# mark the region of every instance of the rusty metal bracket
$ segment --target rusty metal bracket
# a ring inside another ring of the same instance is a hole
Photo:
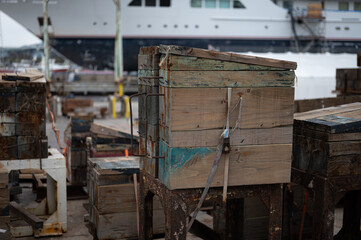
[[[140,95],[144,95],[147,93],[136,93],[138,94],[134,94],[129,97],[130,113],[131,130],[131,150],[130,148],[131,155],[136,156],[134,155],[133,142],[133,137],[134,139],[133,130],[133,121],[132,104],[132,99],[135,97],[142,96]],[[144,155],[136,155],[141,157]]]
[[[148,140],[147,142],[148,132],[148,119],[147,112],[148,97],[152,97],[155,96],[159,97],[160,96],[164,96],[164,94],[156,93],[150,93],[152,94],[147,94],[145,100],[145,151],[147,156],[147,149]],[[159,170],[159,160],[160,158],[165,159],[165,156],[161,157],[157,156],[159,157],[153,157],[156,159],[155,166],[155,176],[159,177],[158,176]]]

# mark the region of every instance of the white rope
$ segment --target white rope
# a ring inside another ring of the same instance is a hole
[[[159,64],[159,67],[162,67],[163,64],[166,59],[168,58],[170,50],[171,50],[170,46],[168,46],[165,57],[163,58]]]

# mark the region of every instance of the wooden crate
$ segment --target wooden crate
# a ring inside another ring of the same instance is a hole
[[[90,223],[93,227],[97,239],[128,239],[137,237],[137,219],[136,208],[135,189],[133,179],[133,173],[139,173],[139,157],[114,157],[112,158],[90,158],[88,161],[88,182],[90,210]],[[159,234],[164,233],[164,225],[165,219],[162,207],[158,199],[154,198],[154,220],[153,224],[154,234]],[[139,194],[139,184],[138,186],[138,196]]]
[[[0,74],[0,121],[1,125],[0,132],[0,147],[3,153],[0,153],[0,159],[5,160],[9,159],[13,160],[17,159],[34,158],[47,158],[48,154],[48,144],[46,135],[45,112],[46,82],[44,78],[41,78],[42,74]]]
[[[350,104],[333,107],[296,114],[295,113],[293,159],[292,166],[310,173],[329,177],[338,176],[357,175],[361,173],[361,103]]]
[[[336,89],[341,95],[345,95],[360,94],[361,92],[361,68],[350,68],[348,69],[337,69],[336,72]]]
[[[159,97],[159,129],[150,130],[159,134],[159,155],[165,159],[154,159],[146,164],[145,170],[158,177],[169,189],[176,189],[204,187],[213,164],[219,143],[227,118],[227,88],[231,88],[231,104],[230,127],[238,126],[235,130],[231,132],[231,144],[229,182],[230,186],[289,182],[290,178],[291,155],[292,149],[292,131],[294,100],[294,70],[297,63],[192,48],[173,46],[160,46],[159,51],[161,55],[159,62],[159,93],[163,95]],[[218,169],[211,186],[223,186],[223,173],[224,161],[222,156]],[[143,150],[149,157],[152,153],[153,143],[148,135],[147,151]],[[141,153],[145,145],[140,142]],[[152,105],[148,108],[156,108],[158,105]],[[241,110],[239,104],[242,97]],[[142,106],[140,102],[140,115]]]
[[[91,125],[93,121],[93,116],[72,116],[64,132],[64,141],[67,146],[67,151],[66,158],[68,169],[71,171],[68,171],[68,179],[72,185],[82,186],[86,184],[87,160],[87,153],[86,138],[91,136],[90,129]]]

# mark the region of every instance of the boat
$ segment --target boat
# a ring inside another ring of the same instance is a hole
[[[359,52],[361,48],[361,3],[356,0],[345,1],[331,0],[318,1],[298,0],[289,1],[283,0],[172,0],[121,0],[121,7],[124,67],[125,71],[132,71],[137,69],[137,56],[140,46],[146,46],[164,44],[182,45],[223,51],[242,52],[250,51],[255,52],[316,52],[349,53]],[[59,52],[74,62],[89,69],[112,69],[114,57],[114,47],[116,27],[116,8],[113,0],[49,0],[49,20],[50,44]],[[43,27],[43,0],[0,0],[0,10],[11,17],[41,38]]]

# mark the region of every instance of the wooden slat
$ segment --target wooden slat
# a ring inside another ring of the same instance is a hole
[[[227,89],[207,88],[178,88],[176,89],[161,87],[160,92],[166,95],[160,98],[160,123],[165,126],[171,131],[199,130],[212,129],[223,129],[226,122],[227,100]],[[253,88],[249,89],[243,88],[234,88],[232,92],[231,108],[233,109],[237,104],[242,95],[242,101],[241,120],[239,128],[267,128],[281,126],[285,126],[293,124],[293,108],[294,88]],[[230,121],[230,126],[234,127],[239,115],[239,104],[231,114]]]
[[[134,184],[120,184],[103,186],[99,186],[95,182],[95,194],[93,200],[94,206],[96,206],[99,213],[102,214],[127,212],[131,212],[136,213],[136,202],[134,190]],[[153,210],[161,210],[161,205],[158,198],[154,198],[153,203]]]
[[[246,70],[251,71],[255,71],[276,70],[281,71],[285,69],[280,68],[263,66],[257,65],[226,61],[223,60],[207,59],[196,57],[169,55],[168,59],[166,59],[166,63],[162,65],[162,69],[166,70],[177,71],[244,71]],[[163,59],[165,56],[163,54]]]
[[[331,142],[327,144],[328,148],[328,155],[331,156],[349,155],[356,154],[361,154],[361,141],[344,141],[340,142]]]
[[[270,145],[257,145],[232,147],[230,157],[229,186],[281,183],[289,182],[290,178],[291,160],[292,144],[274,144]],[[178,189],[204,187],[211,169],[214,160],[217,152],[216,148],[169,148],[162,142],[160,154],[166,156],[165,163],[160,165],[160,179],[171,189]],[[223,185],[224,159],[224,155],[220,161],[216,174],[211,185],[213,187],[219,187]]]
[[[138,238],[137,229],[137,220],[135,212],[119,213],[104,214],[104,215],[99,214],[94,206],[92,211],[94,212],[93,217],[89,220],[95,225],[96,229],[97,239],[101,240],[114,239],[129,239]],[[164,229],[165,218],[163,210],[153,211],[153,234],[159,234],[164,233]]]
[[[237,129],[233,132],[230,133],[231,141],[231,146],[251,145],[255,145],[262,144],[260,145],[271,144],[285,144],[292,143],[292,126],[287,126],[283,127],[280,127],[260,129]],[[194,131],[175,131],[171,132],[167,131],[164,126],[160,126],[160,138],[167,143],[170,147],[194,147],[217,146],[219,143],[220,137],[223,131],[222,129],[217,129]]]
[[[42,228],[43,226],[44,221],[36,216],[32,214],[23,207],[17,203],[13,201],[10,203],[11,211],[13,212],[24,220],[30,225],[35,228]]]
[[[336,106],[337,107],[332,107],[310,111],[302,113],[298,113],[294,114],[294,118],[298,120],[305,120],[333,114],[333,115],[343,113],[350,112],[361,109],[361,103],[359,102],[355,102],[357,103],[352,103],[344,105]]]
[[[211,87],[215,88],[242,87],[290,87],[294,85],[295,73],[292,71],[176,71],[160,70],[160,85],[175,88],[183,88],[187,87],[202,88],[200,87],[206,88]]]
[[[351,103],[357,102],[361,102],[361,96],[341,96],[343,97],[329,98],[311,99],[295,101],[295,113],[305,112],[308,111],[325,108]]]
[[[264,66],[277,67],[285,69],[291,69],[295,70],[297,67],[297,63],[288,61],[277,60],[273,59],[256,57],[252,56],[230,53],[221,52],[194,48],[180,46],[168,45],[160,45],[160,53],[167,54],[171,54],[187,56],[207,58],[210,59],[222,60],[242,63],[259,65]]]

